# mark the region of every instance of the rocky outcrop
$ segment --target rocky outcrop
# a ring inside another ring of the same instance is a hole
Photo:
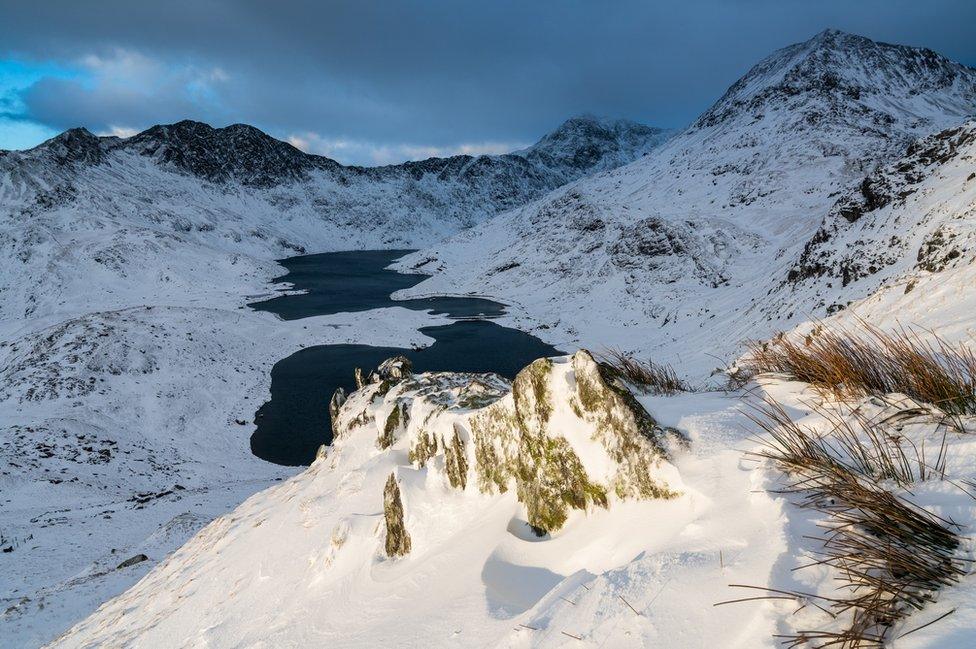
[[[387,418],[376,443],[380,449],[385,449],[390,447],[400,432],[406,429],[409,422],[409,413],[405,401],[397,401]]]
[[[333,438],[337,437],[337,422],[339,410],[347,397],[345,391],[342,387],[337,388],[329,402],[329,411]]]
[[[403,556],[409,553],[411,549],[411,540],[404,523],[404,511],[399,486],[396,479],[395,474],[391,473],[384,489],[384,515],[386,530],[385,550],[388,556],[393,557]]]
[[[377,369],[369,375],[367,383],[397,382],[406,378],[412,373],[412,364],[410,360],[404,356],[396,356],[381,363]]]
[[[661,428],[624,387],[609,382],[592,356],[582,349],[559,368],[549,359],[539,359],[520,372],[513,383],[511,400],[500,401],[472,418],[471,427],[476,448],[478,482],[484,492],[505,491],[512,482],[527,510],[528,522],[540,532],[560,529],[572,509],[584,510],[592,506],[607,507],[609,492],[620,498],[672,498],[677,493],[655,474],[655,467],[670,458],[672,441],[681,437],[677,431]],[[553,417],[557,410],[560,416],[556,425]]]
[[[245,186],[268,188],[279,184],[307,179],[309,170],[317,168],[330,169],[339,168],[338,164],[326,158],[306,154],[288,143],[277,140],[250,125],[236,124],[221,128],[214,128],[205,123],[185,120],[169,125],[157,125],[124,141],[124,147],[193,175],[215,183],[225,183],[234,180]]]
[[[441,475],[445,485],[461,491],[473,489],[482,494],[499,494],[513,490],[525,509],[528,522],[539,535],[560,529],[573,511],[609,507],[614,500],[676,497],[681,482],[669,462],[676,447],[687,441],[678,431],[659,426],[632,394],[583,349],[571,357],[537,360],[519,372],[511,384],[499,376],[452,373],[411,374],[406,359],[389,359],[370,375],[370,380],[342,404],[336,417],[337,441],[374,431],[380,450],[405,451],[413,467]],[[389,504],[391,488],[388,484],[385,499]]]

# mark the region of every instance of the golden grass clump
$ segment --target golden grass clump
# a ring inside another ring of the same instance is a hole
[[[663,395],[671,395],[681,392],[687,392],[692,391],[690,386],[678,376],[672,366],[668,364],[662,365],[657,364],[652,361],[641,361],[617,349],[607,349],[599,355],[598,360],[603,367],[608,370],[611,374],[624,380],[645,393]]]
[[[858,331],[831,329],[819,324],[805,339],[780,334],[768,341],[746,343],[749,350],[744,362],[744,368],[749,374],[779,373],[810,384],[841,399],[893,393],[901,393],[917,401],[932,404],[949,414],[976,414],[976,355],[971,348],[961,345],[951,345],[934,334],[925,340],[917,333],[903,328],[892,332],[886,332],[861,321]]]
[[[748,415],[764,436],[756,456],[774,462],[791,480],[781,491],[800,497],[793,504],[816,511],[823,516],[820,526],[818,560],[802,568],[826,565],[836,570],[839,586],[834,596],[742,585],[732,586],[766,591],[766,595],[733,600],[722,604],[760,599],[795,599],[802,606],[815,605],[837,621],[827,629],[807,629],[779,636],[786,646],[836,647],[842,649],[880,649],[886,645],[896,624],[935,599],[935,592],[967,575],[968,566],[956,551],[961,543],[954,524],[924,509],[891,490],[929,479],[945,479],[947,420],[931,419],[943,433],[941,445],[931,461],[889,423],[896,418],[922,418],[933,414],[913,407],[879,420],[855,413],[848,418],[819,408],[814,410],[828,421],[830,430],[823,434],[795,422],[781,405],[768,399]]]

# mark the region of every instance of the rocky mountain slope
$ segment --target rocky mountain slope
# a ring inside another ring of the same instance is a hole
[[[949,269],[972,265],[976,260],[974,233],[976,226],[976,121],[971,120],[958,127],[945,130],[913,143],[902,157],[880,167],[838,199],[789,272],[786,280],[798,288],[808,286],[825,295],[832,289],[839,296],[849,287],[858,287],[863,294],[893,282],[897,274],[936,274]],[[906,292],[912,291],[907,278],[902,282]],[[843,306],[834,301],[827,305],[826,297],[823,301],[829,308]]]
[[[439,319],[398,308],[291,323],[243,307],[271,289],[270,280],[283,270],[271,260],[304,251],[414,244],[433,239],[594,169],[633,159],[666,135],[635,124],[583,118],[572,120],[527,153],[505,156],[432,160],[378,169],[353,168],[301,152],[246,125],[216,129],[194,122],[154,127],[129,139],[99,137],[75,128],[27,152],[0,152],[0,547],[0,633],[4,646],[38,646],[124,589],[205,524],[257,491],[292,473],[252,457],[248,444],[255,412],[268,395],[271,366],[283,357],[312,344],[346,343],[406,346],[431,343],[416,330]]]
[[[791,292],[792,307],[762,308],[766,300],[786,279],[839,196],[861,188],[876,166],[901,155],[914,139],[958,124],[976,111],[976,71],[923,49],[877,43],[863,37],[828,30],[805,42],[778,51],[754,67],[692,125],[646,157],[617,170],[583,179],[404,260],[400,266],[436,274],[411,292],[442,291],[490,294],[521,303],[540,326],[538,332],[593,345],[615,345],[664,357],[699,377],[731,354],[743,338],[759,336],[824,311],[806,302],[800,292]]]
[[[571,119],[525,151],[497,156],[454,156],[373,168],[343,166],[329,158],[308,154],[242,123],[218,129],[193,121],[156,126],[129,138],[97,137],[82,128],[72,129],[26,152],[0,152],[3,207],[30,213],[62,206],[109,215],[124,210],[127,218],[166,220],[146,203],[173,193],[165,191],[169,182],[181,186],[180,203],[201,213],[215,201],[240,218],[242,206],[226,199],[231,196],[248,204],[253,227],[287,231],[285,224],[296,220],[330,233],[336,245],[343,242],[352,247],[387,244],[408,245],[432,241],[528,201],[580,176],[628,163],[665,141],[670,132],[626,121],[582,117]],[[322,247],[324,241],[300,241]]]

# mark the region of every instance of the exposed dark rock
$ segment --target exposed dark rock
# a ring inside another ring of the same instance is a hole
[[[843,286],[876,273],[896,262],[904,251],[905,242],[902,236],[894,234],[882,242],[874,240],[874,233],[857,240],[853,248],[846,239],[850,231],[865,233],[880,231],[874,215],[890,205],[899,205],[915,193],[918,185],[976,140],[976,122],[971,121],[960,127],[945,130],[912,143],[902,158],[876,170],[862,180],[858,186],[838,199],[818,230],[805,245],[800,257],[788,272],[786,280],[791,283],[827,276],[839,278]],[[945,249],[954,236],[940,228],[928,236],[917,254],[918,268],[935,271],[943,269],[962,254],[959,250]]]
[[[149,560],[148,556],[144,554],[137,554],[127,559],[119,564],[116,569],[119,570],[130,567],[137,564]]]
[[[217,183],[235,180],[243,185],[259,187],[269,187],[280,183],[306,179],[309,169],[321,167],[336,169],[339,164],[326,158],[306,154],[289,144],[275,139],[249,125],[237,124],[222,128],[214,128],[204,123],[185,120],[174,124],[155,126],[125,141],[122,146],[201,178]]]
[[[347,398],[345,391],[342,387],[337,388],[329,402],[329,411],[333,438],[337,437],[338,429],[338,417],[340,408]]]
[[[378,438],[377,444],[380,449],[385,449],[390,447],[394,443],[398,432],[405,430],[409,422],[409,413],[406,402],[398,401],[387,418]]]
[[[33,152],[48,155],[53,162],[59,166],[90,165],[96,165],[102,163],[105,158],[105,151],[99,138],[84,128],[72,128],[48,140],[31,150]]]
[[[409,553],[411,549],[411,540],[405,526],[404,517],[404,511],[399,487],[395,476],[392,472],[384,488],[384,516],[386,527],[385,549],[388,556],[393,557],[403,556]]]

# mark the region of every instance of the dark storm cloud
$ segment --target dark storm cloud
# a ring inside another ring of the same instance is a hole
[[[189,117],[217,123],[249,122],[310,147],[390,147],[393,158],[401,145],[436,148],[529,142],[570,115],[586,112],[625,117],[663,126],[680,126],[692,120],[753,64],[775,49],[833,27],[887,41],[928,46],[965,63],[976,64],[976,2],[796,2],[790,1],[684,2],[457,2],[242,2],[199,0],[192,2],[0,2],[0,57],[60,64],[78,70],[77,78],[44,78],[22,93],[26,117],[58,129],[81,124],[95,130],[143,128],[153,123]]]

